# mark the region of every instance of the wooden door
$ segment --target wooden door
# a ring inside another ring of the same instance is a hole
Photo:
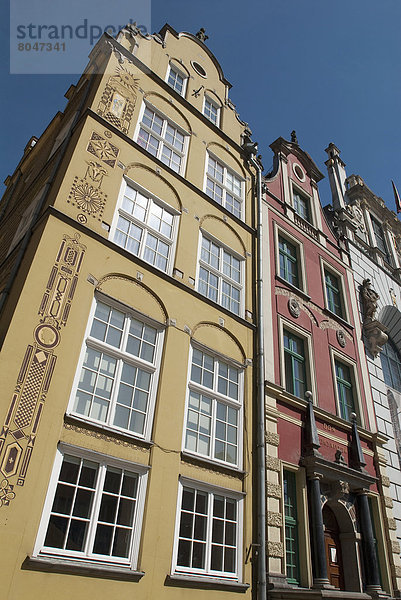
[[[328,576],[330,584],[339,589],[344,590],[343,566],[342,563],[341,548],[338,523],[332,510],[326,506],[323,511],[323,518],[325,529],[325,546]]]

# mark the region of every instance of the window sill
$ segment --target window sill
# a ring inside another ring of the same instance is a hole
[[[81,417],[70,414],[64,414],[64,422],[69,425],[85,427],[88,431],[93,432],[95,438],[97,434],[102,435],[109,434],[119,440],[132,444],[136,444],[141,447],[148,449],[153,446],[153,442],[142,439],[105,425],[104,426]]]
[[[281,283],[287,286],[291,290],[295,293],[300,296],[304,299],[310,302],[311,298],[306,292],[292,284],[283,278],[279,275],[276,275],[276,280]]]
[[[325,306],[324,312],[334,319],[338,321],[344,326],[352,330],[354,329],[354,326],[343,318],[339,316],[326,307]]]
[[[223,579],[216,579],[209,577],[190,576],[178,575],[167,575],[165,581],[165,585],[170,586],[185,587],[189,587],[201,589],[211,589],[233,591],[243,593],[247,591],[250,586],[251,585]]]
[[[141,571],[136,571],[128,568],[118,567],[111,565],[100,564],[92,562],[85,562],[62,558],[38,557],[28,557],[24,561],[22,565],[23,570],[41,571],[51,573],[58,573],[119,580],[138,581],[146,574]]]
[[[192,454],[187,451],[181,451],[181,459],[187,462],[203,465],[207,464],[219,471],[223,473],[227,473],[231,475],[236,474],[240,477],[244,476],[247,472],[236,467],[223,464],[219,463],[208,458]]]

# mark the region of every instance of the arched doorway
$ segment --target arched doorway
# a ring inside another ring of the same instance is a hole
[[[340,537],[340,529],[334,513],[329,506],[325,505],[323,511],[324,535],[328,577],[331,585],[341,590],[345,590],[344,581],[344,577],[342,557]]]

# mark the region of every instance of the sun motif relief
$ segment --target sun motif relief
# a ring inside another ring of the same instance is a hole
[[[114,80],[130,90],[135,94],[135,90],[138,89],[138,85],[139,79],[135,79],[131,73],[126,69],[122,66],[118,66],[116,69],[116,73],[113,77]]]

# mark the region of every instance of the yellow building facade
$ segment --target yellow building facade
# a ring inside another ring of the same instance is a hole
[[[178,33],[166,25],[159,35],[144,35],[132,25],[114,39],[105,34],[93,50],[85,73],[67,92],[68,104],[63,114],[57,114],[39,140],[31,139],[1,201],[1,360],[2,384],[0,451],[1,488],[0,497],[2,598],[9,600],[31,598],[86,599],[90,594],[115,599],[126,596],[140,599],[229,598],[234,592],[250,598],[252,574],[249,553],[252,542],[253,363],[255,326],[254,285],[255,274],[254,173],[247,166],[241,147],[248,131],[228,97],[230,85],[200,34]]]

